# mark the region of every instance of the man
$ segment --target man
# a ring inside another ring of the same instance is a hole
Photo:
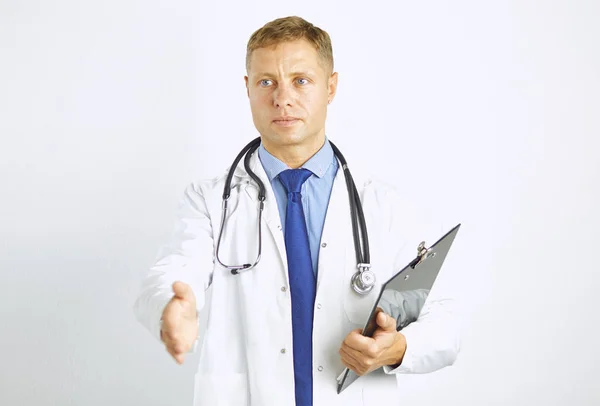
[[[371,293],[361,296],[351,289],[350,281],[357,268],[352,236],[348,195],[343,174],[324,131],[328,105],[334,100],[339,78],[335,71],[329,34],[298,17],[276,19],[255,32],[248,41],[246,86],[255,125],[261,137],[261,145],[250,159],[250,166],[267,188],[262,226],[262,253],[257,266],[236,276],[215,260],[217,239],[221,230],[222,195],[228,171],[215,178],[192,183],[185,189],[173,240],[165,246],[147,276],[135,305],[136,318],[155,336],[178,363],[183,363],[186,354],[200,349],[200,363],[195,382],[195,405],[307,406],[362,405],[397,404],[396,381],[404,373],[427,373],[452,364],[460,350],[450,298],[432,298],[424,307],[418,320],[398,332],[396,320],[383,312],[377,318],[378,328],[372,339],[359,333],[374,303],[381,284],[412,259],[420,240],[433,241],[442,235],[442,229],[428,229],[414,211],[391,187],[369,179],[356,183],[365,214],[371,250],[371,265],[378,282]],[[218,260],[225,264],[253,263],[258,251],[258,188],[241,163],[235,168]],[[363,376],[338,396],[336,379],[346,366]],[[207,308],[207,323],[198,326],[198,311]],[[201,346],[196,343],[200,327],[205,334]],[[212,289],[211,301],[206,300],[208,287]]]

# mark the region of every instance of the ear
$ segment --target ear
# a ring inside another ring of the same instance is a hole
[[[248,80],[248,76],[244,76],[245,84],[247,91],[247,95],[249,98],[249,93]]]
[[[330,77],[328,81],[328,104],[330,104],[333,100],[336,94],[338,82],[338,73],[334,72]]]

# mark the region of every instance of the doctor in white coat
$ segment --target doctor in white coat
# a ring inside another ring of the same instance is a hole
[[[334,72],[331,42],[326,32],[296,16],[274,20],[256,31],[248,41],[246,86],[255,125],[261,137],[261,147],[250,157],[250,167],[266,186],[261,257],[256,267],[235,276],[215,258],[221,219],[223,187],[229,170],[234,170],[228,209],[218,258],[225,264],[253,263],[258,252],[258,188],[241,163],[214,177],[191,182],[183,194],[172,239],[165,244],[145,278],[134,306],[136,317],[181,365],[187,353],[200,351],[199,364],[195,378],[194,406],[355,406],[398,405],[403,402],[396,385],[405,373],[429,373],[453,364],[460,349],[454,299],[431,293],[418,319],[399,332],[394,318],[381,313],[373,339],[359,334],[384,281],[414,258],[419,241],[436,241],[445,230],[432,226],[393,188],[374,179],[354,175],[365,216],[371,251],[371,269],[376,275],[376,285],[368,295],[358,295],[349,284],[357,269],[350,216],[349,199],[343,172],[332,152],[325,130],[327,107],[335,96],[339,76]],[[301,168],[309,176],[300,189],[314,273],[314,295],[311,301],[312,341],[306,345],[306,329],[294,328],[299,304],[292,299],[296,284],[290,282],[290,272],[297,272],[297,264],[288,262],[288,241],[285,233],[288,198],[280,173]],[[363,376],[338,395],[336,379],[346,366]],[[198,311],[207,311],[206,322],[199,325]],[[300,365],[310,365],[310,372],[300,372]],[[197,339],[201,328],[204,338],[199,345]]]

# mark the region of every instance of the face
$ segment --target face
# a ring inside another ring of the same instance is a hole
[[[331,74],[321,61],[315,48],[306,40],[298,40],[279,44],[273,47],[256,49],[251,55],[248,73],[245,79],[254,123],[264,142],[275,147],[309,144],[324,138],[327,107],[335,95],[337,84],[337,73]]]

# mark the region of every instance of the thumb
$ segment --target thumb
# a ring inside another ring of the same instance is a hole
[[[186,301],[195,305],[195,296],[190,286],[189,285],[179,281],[173,283],[172,287],[176,298]]]
[[[396,320],[382,311],[377,316],[377,323],[379,327],[386,331],[396,331]]]

